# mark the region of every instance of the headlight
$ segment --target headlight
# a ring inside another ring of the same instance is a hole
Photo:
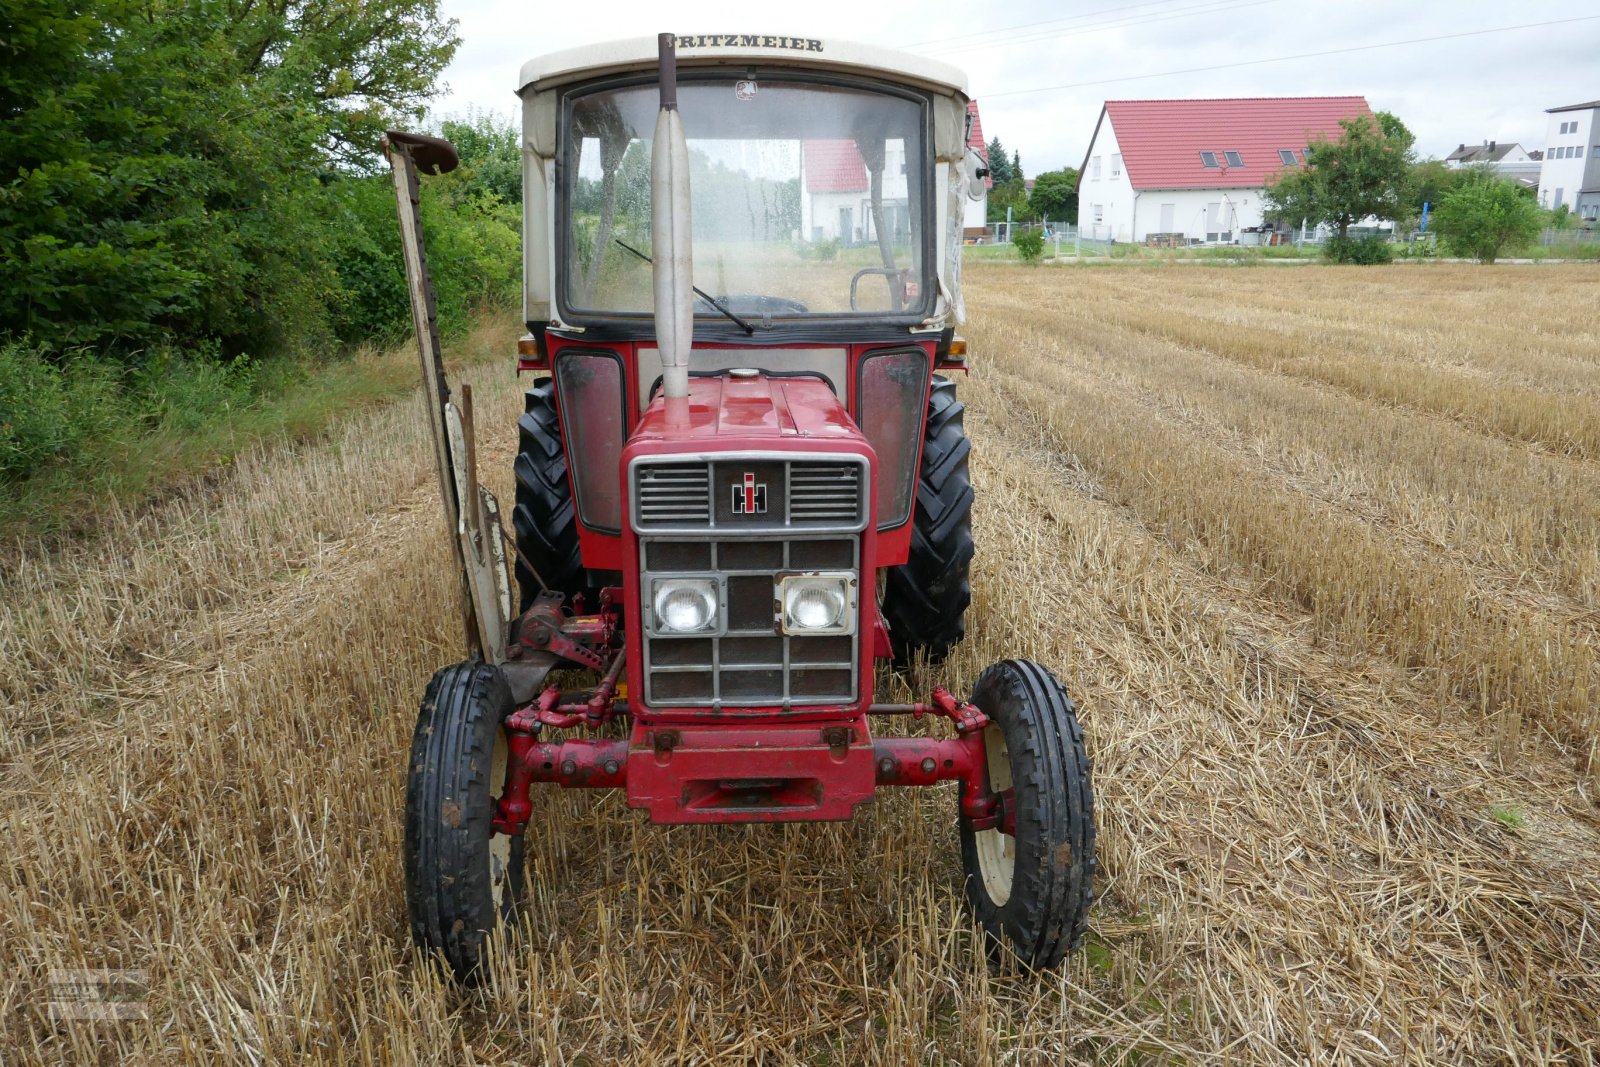
[[[853,634],[855,627],[855,576],[851,574],[823,574],[819,575],[792,575],[781,580],[781,599],[783,607],[783,629],[786,634]]]
[[[654,582],[653,597],[654,631],[660,634],[693,634],[714,632],[718,627],[719,609],[717,583],[712,579],[665,579]]]

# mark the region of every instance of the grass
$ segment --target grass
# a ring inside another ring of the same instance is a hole
[[[281,360],[249,370],[239,382],[206,365],[151,369],[140,387],[106,381],[84,395],[100,412],[87,436],[66,458],[47,464],[25,480],[0,480],[0,544],[21,540],[47,540],[90,532],[106,513],[140,508],[152,499],[228,468],[238,454],[261,442],[284,443],[314,438],[337,419],[410,392],[415,350],[405,346],[385,352],[371,350],[311,365]],[[472,341],[460,347],[474,359],[488,356],[481,326]],[[498,328],[493,332],[503,343],[491,354],[505,359],[512,342]],[[137,410],[115,410],[117,405],[135,405]]]
[[[1159,266],[1067,273],[976,262],[966,273],[974,372],[963,383],[978,495],[970,636],[941,670],[880,679],[880,698],[901,701],[941,680],[964,692],[984,665],[1011,655],[1040,659],[1070,680],[1095,761],[1103,882],[1086,947],[1053,976],[990,972],[961,907],[953,792],[896,790],[844,825],[704,828],[650,826],[611,794],[536,792],[526,924],[480,991],[453,991],[410,951],[400,879],[401,797],[415,702],[429,673],[461,655],[426,429],[413,399],[356,411],[313,439],[240,451],[220,476],[145,508],[112,511],[95,540],[10,552],[0,577],[0,827],[8,846],[0,882],[0,1059],[9,1062],[886,1064],[1592,1062],[1600,1055],[1596,782],[1595,454],[1578,447],[1599,369],[1585,294],[1598,280],[1587,267],[1553,273],[1457,266],[1178,273]],[[51,1020],[50,969],[63,967],[144,969],[148,1018],[98,1026]],[[508,373],[473,366],[483,477],[506,500],[521,392]],[[1482,415],[1478,392],[1511,387],[1546,398],[1543,430],[1522,435]],[[1390,364],[1387,392],[1360,384]]]

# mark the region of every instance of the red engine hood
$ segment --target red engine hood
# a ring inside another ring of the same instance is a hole
[[[759,375],[750,378],[702,377],[690,378],[687,403],[682,410],[672,410],[660,396],[648,406],[628,444],[630,453],[651,442],[677,446],[717,443],[725,448],[735,438],[746,448],[758,440],[783,447],[832,446],[848,443],[870,452],[857,426],[825,382],[811,377],[777,378]]]

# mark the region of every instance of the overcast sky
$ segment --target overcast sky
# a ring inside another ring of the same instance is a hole
[[[1374,109],[1394,112],[1416,133],[1420,154],[1443,157],[1463,142],[1512,141],[1534,150],[1544,143],[1547,108],[1600,98],[1600,0],[1564,5],[1527,5],[1462,0],[1348,0],[1335,4],[1304,0],[961,0],[922,0],[916,4],[826,0],[779,6],[711,0],[669,5],[633,0],[558,5],[518,0],[442,0],[443,14],[458,20],[462,44],[445,77],[449,89],[436,103],[436,114],[449,117],[474,109],[513,115],[518,69],[531,56],[599,41],[663,32],[780,34],[856,40],[935,56],[965,68],[988,135],[1019,151],[1026,174],[1080,164],[1105,99],[1281,95],[1364,95]],[[1341,49],[1363,50],[1240,66],[1232,65]],[[1561,24],[1499,29],[1561,19]],[[1499,32],[1423,41],[1482,30]]]

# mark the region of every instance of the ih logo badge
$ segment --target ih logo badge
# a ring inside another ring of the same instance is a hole
[[[756,483],[754,472],[745,472],[742,477],[742,481],[735,482],[732,486],[732,511],[736,514],[764,514],[767,510],[767,486],[763,483]]]

